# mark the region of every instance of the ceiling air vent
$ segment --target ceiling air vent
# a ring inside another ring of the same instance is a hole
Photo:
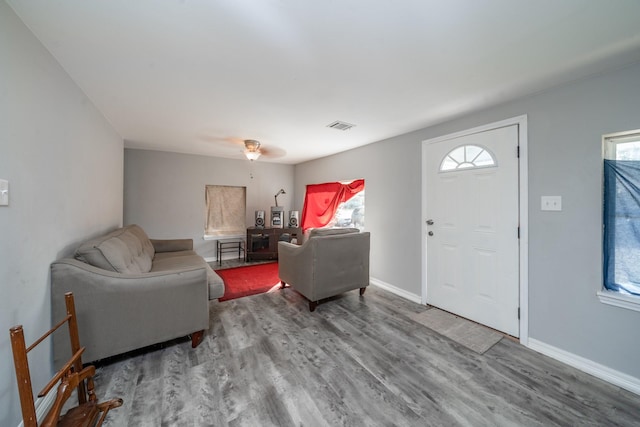
[[[348,130],[355,126],[355,125],[340,121],[336,121],[326,126],[328,127],[339,130],[344,131]]]

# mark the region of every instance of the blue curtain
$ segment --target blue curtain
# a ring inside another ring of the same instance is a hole
[[[604,172],[603,253],[604,285],[606,289],[632,295],[640,295],[640,161],[624,161],[604,160]]]

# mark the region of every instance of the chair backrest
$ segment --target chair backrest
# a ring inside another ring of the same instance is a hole
[[[370,236],[369,232],[359,232],[354,232],[311,236],[307,243],[312,253],[313,284],[312,299],[321,299],[354,289],[368,286],[369,280]]]
[[[54,426],[58,423],[63,406],[72,394],[73,390],[77,389],[78,406],[80,410],[67,412],[72,425],[91,425],[88,421],[95,422],[100,412],[104,413],[98,424],[102,423],[107,411],[122,404],[122,399],[117,399],[101,404],[96,403],[97,399],[93,391],[94,386],[92,378],[95,373],[95,368],[91,366],[83,368],[81,357],[85,347],[80,347],[74,301],[72,293],[65,293],[65,299],[67,314],[64,318],[27,348],[25,342],[23,329],[21,325],[10,328],[10,335],[24,427],[37,427],[38,423],[33,393],[28,357],[28,353],[58,329],[67,324],[71,343],[72,357],[54,376],[37,395],[43,398],[58,384],[56,398],[44,418],[41,426]]]
[[[309,240],[314,237],[319,237],[336,235],[349,234],[359,233],[361,231],[356,228],[316,228],[310,230],[306,235],[305,242]]]

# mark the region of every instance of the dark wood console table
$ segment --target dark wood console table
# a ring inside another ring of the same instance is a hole
[[[286,241],[291,242],[294,238],[300,245],[302,238],[302,228],[269,228],[247,227],[246,250],[246,261],[257,260],[276,260],[278,257],[278,241]]]

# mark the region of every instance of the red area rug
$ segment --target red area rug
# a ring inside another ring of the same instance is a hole
[[[225,292],[222,298],[218,298],[221,302],[246,296],[258,294],[266,292],[279,285],[280,281],[278,274],[278,262],[273,263],[263,264],[253,266],[239,267],[214,271],[223,279],[225,286]]]

